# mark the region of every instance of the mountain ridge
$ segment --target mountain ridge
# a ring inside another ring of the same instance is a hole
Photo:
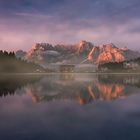
[[[79,64],[83,62],[86,63],[99,64],[109,62],[119,62],[127,60],[134,59],[138,57],[140,57],[140,53],[129,49],[126,47],[119,48],[112,43],[100,45],[98,46],[93,44],[93,43],[82,40],[78,43],[73,45],[54,45],[47,43],[37,43],[33,45],[31,49],[27,52],[25,53],[23,50],[23,54],[21,50],[16,52],[16,56],[30,61],[34,61],[41,64],[45,65],[46,64],[56,63],[63,64]]]

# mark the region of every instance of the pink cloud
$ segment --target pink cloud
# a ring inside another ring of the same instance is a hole
[[[140,21],[140,20],[136,19],[130,20],[129,22],[117,24],[108,22],[109,21],[105,21],[101,23],[100,20],[88,19],[78,19],[74,21],[65,20],[61,20],[61,18],[45,15],[36,14],[24,13],[17,13],[15,14],[19,17],[14,19],[9,19],[5,18],[0,20],[0,42],[1,44],[0,49],[13,50],[23,49],[24,50],[29,50],[34,43],[37,42],[48,42],[54,44],[61,43],[68,44],[72,44],[84,39],[85,40],[93,42],[95,44],[99,44],[112,42],[122,47],[127,46],[130,48],[137,48],[137,50],[140,43],[139,39],[140,33],[138,32],[132,32],[128,31],[133,27],[139,27]]]

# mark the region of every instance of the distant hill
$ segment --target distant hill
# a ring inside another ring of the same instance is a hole
[[[26,60],[22,60],[22,59],[16,57],[14,52],[9,52],[9,53],[5,51],[0,51],[0,73],[29,73],[42,72],[46,72],[48,71],[39,65],[31,62],[27,62]]]
[[[112,43],[108,44],[105,44],[97,46],[92,43],[86,41],[82,41],[78,43],[73,45],[64,45],[62,44],[54,45],[47,43],[38,43],[34,44],[32,48],[27,52],[20,50],[16,52],[16,56],[26,60],[30,60],[42,65],[45,66],[48,64],[72,64],[91,63],[96,64],[100,64],[110,62],[119,62],[127,60],[130,60],[135,58],[140,57],[140,53],[138,52],[136,52],[125,47],[119,48],[113,44]]]

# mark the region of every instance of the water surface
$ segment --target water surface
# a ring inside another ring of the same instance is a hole
[[[140,140],[140,134],[139,132],[140,128],[140,75],[113,75],[81,74],[49,74],[47,75],[16,75],[0,76],[0,140],[7,140],[11,139],[16,140],[54,140],[58,139],[75,140],[112,140]]]

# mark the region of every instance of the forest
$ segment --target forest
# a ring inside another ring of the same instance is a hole
[[[29,73],[44,72],[48,72],[48,70],[47,70],[41,66],[37,64],[36,64],[33,62],[29,62],[26,60],[22,60],[24,59],[18,58],[16,57],[14,52],[11,52],[3,51],[1,49],[0,54],[0,73]]]
[[[119,62],[110,62],[102,64],[100,64],[99,63],[98,68],[99,71],[103,71],[112,72],[116,71],[120,72],[118,71],[130,72],[135,71],[140,72],[140,57],[137,58],[132,60],[130,60]]]

